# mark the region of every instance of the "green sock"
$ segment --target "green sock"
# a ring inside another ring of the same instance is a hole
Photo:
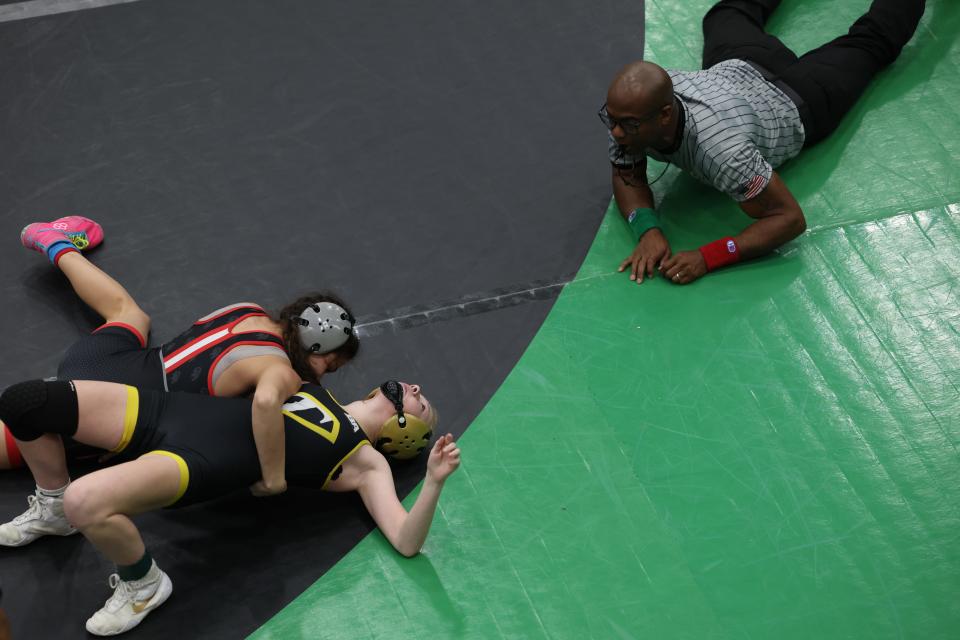
[[[152,565],[153,561],[148,551],[145,550],[143,557],[135,563],[131,565],[117,565],[117,572],[121,580],[126,582],[140,580],[148,573]]]

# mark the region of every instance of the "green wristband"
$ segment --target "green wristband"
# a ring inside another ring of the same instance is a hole
[[[641,207],[633,210],[627,218],[627,222],[634,235],[637,242],[645,232],[653,228],[659,228],[660,224],[659,217],[654,209]]]

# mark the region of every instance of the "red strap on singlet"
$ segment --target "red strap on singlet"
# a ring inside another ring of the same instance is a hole
[[[9,461],[10,468],[17,468],[23,466],[23,459],[16,441],[12,435],[8,427],[4,423],[3,427],[8,461]]]
[[[141,348],[146,348],[146,339],[137,328],[129,324],[121,322],[109,322],[111,323],[106,323],[94,329],[93,334],[103,329],[110,327],[120,327],[125,329],[132,333],[136,337],[140,344]]]

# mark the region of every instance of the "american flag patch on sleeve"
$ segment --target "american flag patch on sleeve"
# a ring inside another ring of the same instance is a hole
[[[768,180],[761,175],[757,175],[743,187],[744,200],[748,200],[753,198],[761,192],[766,187]]]

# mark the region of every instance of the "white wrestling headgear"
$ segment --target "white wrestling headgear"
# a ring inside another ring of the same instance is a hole
[[[330,353],[345,344],[353,333],[354,327],[354,320],[347,311],[340,306],[330,302],[318,302],[308,306],[293,320],[298,326],[298,333],[301,344],[306,350],[312,353],[323,354]]]

